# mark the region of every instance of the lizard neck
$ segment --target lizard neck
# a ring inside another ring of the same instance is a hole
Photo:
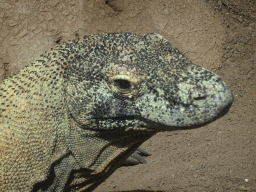
[[[86,187],[86,189],[94,186],[96,187],[117,169],[121,166],[122,162],[126,160],[141,144],[155,134],[155,132],[136,131],[132,130],[128,131],[108,130],[98,131],[100,130],[90,130],[82,128],[72,118],[71,123],[71,128],[70,135],[68,141],[69,149],[77,164],[77,169],[70,182],[70,187],[74,188],[81,185]],[[86,183],[86,185],[82,185],[82,183]]]

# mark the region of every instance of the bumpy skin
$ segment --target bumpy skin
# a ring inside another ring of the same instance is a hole
[[[43,55],[35,62],[20,71],[17,75],[5,80],[0,87],[0,123],[1,176],[0,191],[91,191],[102,182],[121,165],[123,161],[135,151],[139,145],[159,131],[169,131],[199,126],[213,120],[227,107],[231,105],[233,98],[232,94],[219,76],[199,66],[193,64],[170,43],[161,36],[156,34],[146,34],[142,36],[129,33],[110,34],[86,36],[80,40],[57,46],[49,52]]]

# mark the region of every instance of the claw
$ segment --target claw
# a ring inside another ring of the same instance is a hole
[[[131,156],[127,158],[123,163],[123,165],[136,165],[140,163],[140,162]]]
[[[145,164],[148,162],[141,156],[141,155],[135,152],[130,156],[135,159],[140,163]]]
[[[144,156],[149,156],[152,155],[145,150],[140,147],[138,147],[137,150],[138,151]]]
[[[145,164],[147,163],[146,159],[143,158],[143,156],[147,156],[152,155],[145,150],[139,147],[138,149],[137,147],[137,151],[140,153],[135,152],[123,162],[123,165],[136,165],[140,163]]]

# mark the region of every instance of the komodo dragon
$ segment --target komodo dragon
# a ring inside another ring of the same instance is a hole
[[[37,60],[23,69],[17,74],[3,81],[0,87],[0,132],[1,172],[0,191],[92,191],[110,175],[145,141],[159,131],[170,131],[198,127],[217,118],[227,112],[233,100],[232,93],[218,75],[192,63],[170,43],[160,35],[151,33],[141,36],[130,33],[112,33],[110,34],[84,36],[79,40],[57,45],[50,51],[44,54]]]

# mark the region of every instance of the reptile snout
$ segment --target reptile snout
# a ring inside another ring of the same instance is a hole
[[[210,105],[211,106],[218,107],[216,108],[220,111],[233,102],[233,96],[231,91],[230,90],[223,81],[219,78],[216,80],[210,81],[206,83],[203,83],[199,86],[194,86],[191,90],[191,96],[193,104],[198,107],[206,107]]]

